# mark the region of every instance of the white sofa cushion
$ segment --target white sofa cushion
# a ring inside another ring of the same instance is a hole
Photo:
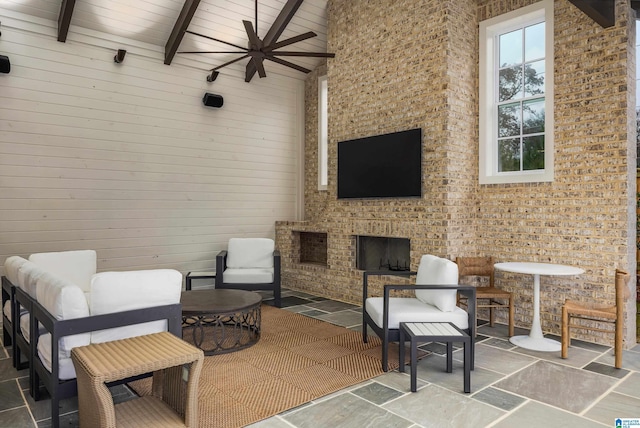
[[[27,262],[27,260],[19,256],[9,256],[5,261],[4,265],[5,271],[5,275],[10,282],[15,286],[18,286],[18,273],[19,269],[23,264]]]
[[[226,269],[223,274],[224,282],[227,283],[236,283],[255,284],[272,283],[274,279],[274,268],[261,268],[249,269],[245,268],[243,269]]]
[[[37,299],[37,281],[46,271],[35,264],[29,261],[25,262],[27,263],[22,264],[18,272],[18,281],[20,288],[26,292],[30,296],[34,299]]]
[[[272,239],[264,238],[231,238],[228,243],[227,258],[227,268],[274,268],[273,255],[275,248],[275,244]]]
[[[90,305],[90,315],[98,315],[144,308],[179,303],[182,289],[182,273],[172,269],[157,269],[125,272],[103,272],[94,275],[91,282]],[[151,322],[91,332],[91,343],[97,343],[154,333],[167,330],[167,324],[166,320]]]
[[[4,305],[3,308],[3,313],[5,317],[11,321],[12,321],[11,306],[11,300],[7,300]]]
[[[416,278],[416,285],[440,285],[457,286],[458,282],[458,267],[456,263],[447,259],[431,255],[423,255],[420,262]],[[440,310],[444,312],[450,312],[455,310],[457,299],[457,290],[416,290],[415,294],[417,299],[427,304],[435,306]]]
[[[45,272],[37,281],[37,300],[56,320],[62,320],[80,318],[89,316],[89,308],[83,291],[76,285],[60,277]],[[90,342],[90,333],[84,333],[76,335],[66,336],[60,339],[59,348],[60,356],[66,358],[70,357],[70,352],[73,347],[88,345]]]
[[[91,277],[96,273],[97,267],[97,256],[95,250],[77,250],[73,251],[69,251],[42,253],[35,253],[30,256],[29,260],[48,272],[59,276],[77,285],[84,291],[90,291]]]
[[[466,329],[469,327],[468,322],[468,316],[467,312],[458,307],[449,312],[444,312],[434,306],[424,303],[416,298],[389,298],[389,316],[388,323],[389,329],[399,329],[399,322],[453,322],[459,329]],[[365,305],[366,311],[375,323],[382,328],[383,324],[383,305],[384,299],[381,297],[366,298]]]
[[[46,369],[50,372],[52,371],[52,364],[51,357],[52,353],[51,342],[51,334],[47,333],[39,337],[37,349],[40,360]],[[58,378],[62,380],[75,379],[76,375],[75,369],[71,358],[63,355],[59,355],[58,366]]]

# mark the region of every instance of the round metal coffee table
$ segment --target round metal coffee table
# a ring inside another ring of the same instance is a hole
[[[262,297],[257,293],[243,290],[223,289],[184,291],[181,295],[183,326],[183,338],[204,351],[205,355],[213,355],[231,352],[246,348],[258,342],[260,335],[261,312],[260,308]]]

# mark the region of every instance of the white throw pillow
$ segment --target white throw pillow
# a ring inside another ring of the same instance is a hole
[[[458,282],[458,268],[457,264],[447,259],[431,255],[423,255],[420,262],[416,279],[416,285],[432,285],[457,286]],[[455,310],[457,290],[416,290],[415,294],[418,299],[424,303],[435,306],[443,312],[451,312]]]

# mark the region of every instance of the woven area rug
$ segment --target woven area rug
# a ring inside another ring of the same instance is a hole
[[[199,383],[199,426],[212,428],[241,427],[258,421],[381,374],[381,340],[371,336],[368,343],[363,343],[361,333],[284,310],[262,305],[261,337],[258,343],[246,349],[226,354],[205,357],[204,365]],[[140,395],[148,395],[150,391],[150,379],[129,384]],[[397,367],[397,345],[390,347],[390,369]],[[189,334],[184,334],[187,341]]]

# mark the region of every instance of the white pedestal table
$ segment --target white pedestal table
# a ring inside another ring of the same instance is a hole
[[[533,283],[534,289],[533,302],[534,306],[533,321],[529,335],[516,336],[510,337],[510,342],[520,347],[532,350],[549,352],[560,351],[561,347],[560,341],[544,338],[541,327],[540,316],[540,275],[557,276],[564,276],[579,275],[584,273],[583,269],[571,266],[547,263],[525,262],[507,262],[505,263],[495,263],[494,268],[498,270],[514,273],[528,274],[533,275],[534,282]]]

